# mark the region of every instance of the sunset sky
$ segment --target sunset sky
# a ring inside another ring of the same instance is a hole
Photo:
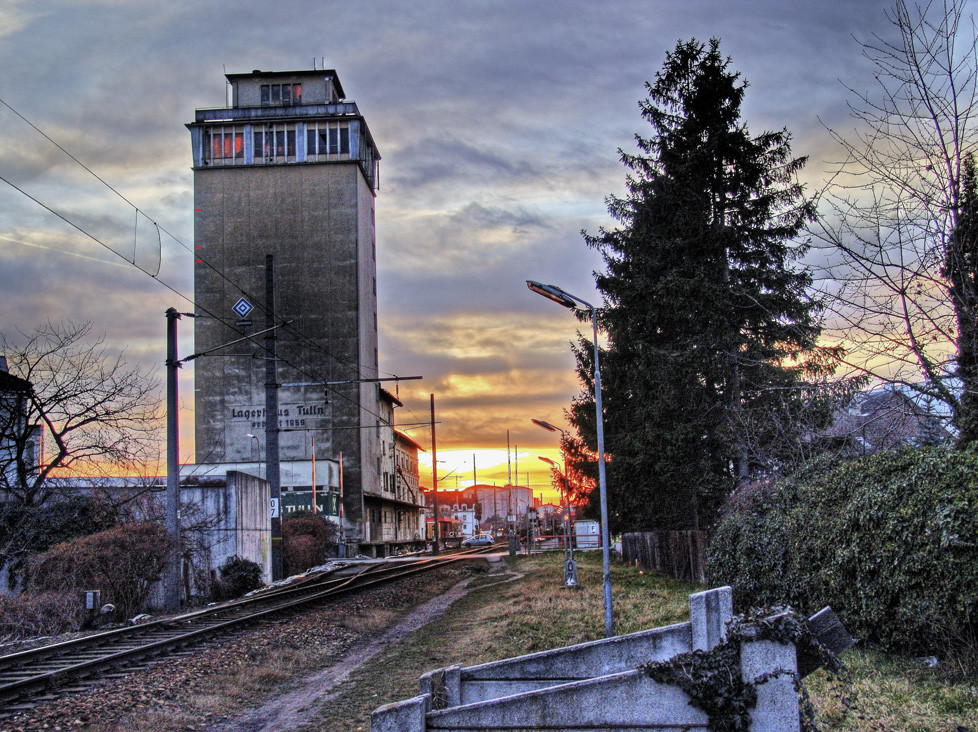
[[[519,482],[541,490],[550,483],[539,455],[556,456],[557,437],[531,424],[532,417],[564,426],[563,411],[578,390],[569,345],[579,325],[567,311],[526,290],[526,278],[552,283],[598,303],[591,272],[600,264],[579,233],[610,224],[604,198],[624,193],[625,174],[616,150],[634,150],[634,134],[648,132],[636,104],[678,39],[720,37],[722,50],[750,84],[743,112],[752,131],[789,128],[795,154],[811,156],[804,178],[812,192],[825,182],[826,162],[836,154],[825,126],[849,128],[844,84],[863,90],[873,83],[855,38],[893,32],[883,15],[889,1],[731,0],[449,0],[267,1],[0,0],[0,104],[0,196],[0,331],[29,330],[48,319],[92,320],[108,344],[163,373],[165,308],[192,309],[192,175],[188,124],[196,108],[224,106],[224,72],[307,69],[325,62],[363,113],[383,158],[377,204],[380,361],[384,373],[425,377],[400,384],[400,423],[426,422],[430,395],[435,393],[439,460],[444,488],[471,483],[474,452],[479,482],[506,482],[506,435],[521,457]],[[132,258],[134,226],[140,237],[134,259],[144,270],[156,270],[152,221],[163,227],[162,259],[156,280],[64,223],[27,196],[38,199]],[[182,378],[182,461],[192,460],[192,368]],[[9,109],[27,118],[118,191],[124,201],[66,159]],[[183,320],[182,355],[192,352],[191,323]],[[431,443],[427,428],[411,428],[408,434],[423,446]]]

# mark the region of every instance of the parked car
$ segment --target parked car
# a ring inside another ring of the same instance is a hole
[[[494,537],[490,534],[480,534],[467,538],[462,541],[462,547],[492,546],[494,543]]]

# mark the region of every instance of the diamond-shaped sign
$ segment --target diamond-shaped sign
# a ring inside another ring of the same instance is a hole
[[[231,309],[241,318],[245,318],[251,311],[254,307],[242,296]]]

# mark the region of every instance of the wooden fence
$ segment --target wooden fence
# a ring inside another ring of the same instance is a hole
[[[658,531],[635,533],[625,533],[622,537],[622,558],[626,563],[640,566],[647,571],[661,573],[680,580],[705,583],[706,554],[710,535],[706,530],[691,531]]]

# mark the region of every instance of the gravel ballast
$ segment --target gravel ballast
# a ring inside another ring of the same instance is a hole
[[[1,732],[35,732],[39,730],[89,730],[93,732],[112,732],[124,730],[199,730],[236,728],[232,718],[260,706],[267,699],[289,690],[290,681],[302,679],[356,654],[357,648],[373,644],[404,615],[469,576],[469,570],[455,566],[403,580],[390,587],[371,590],[282,621],[264,623],[219,640],[182,657],[170,658],[116,679],[106,679],[89,689],[38,705],[35,709],[0,721]]]

